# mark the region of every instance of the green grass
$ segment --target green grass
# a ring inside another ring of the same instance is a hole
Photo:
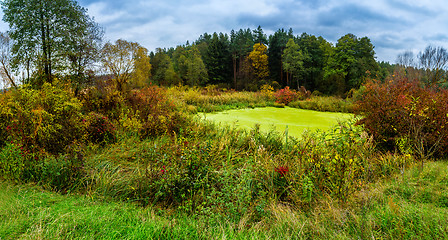
[[[12,185],[6,182],[0,182],[0,239],[7,239],[448,239],[448,162],[427,162],[422,170],[418,165],[387,180],[368,185],[365,189],[355,192],[346,202],[340,202],[324,197],[316,207],[306,210],[276,202],[268,206],[266,216],[253,223],[246,222],[247,216],[236,222],[220,219],[213,215],[205,216],[190,215],[168,208],[147,207],[143,208],[130,203],[96,200],[86,196],[64,195],[45,191],[33,185]]]
[[[188,221],[177,224],[177,220],[157,216],[150,208],[140,208],[130,204],[115,202],[103,202],[90,199],[84,196],[64,195],[48,192],[32,186],[11,186],[2,182],[0,198],[0,239],[61,239],[65,238],[76,239],[177,239],[198,238],[200,233],[196,231],[197,227],[189,225],[196,223]]]

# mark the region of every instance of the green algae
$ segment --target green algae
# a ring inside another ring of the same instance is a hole
[[[273,129],[282,133],[285,132],[286,127],[288,127],[288,134],[299,138],[305,130],[313,131],[320,130],[325,131],[329,129],[340,121],[349,119],[353,117],[353,114],[328,112],[323,112],[286,107],[284,108],[267,107],[265,108],[231,110],[217,113],[210,113],[205,115],[205,119],[217,122],[247,129],[251,129],[258,123],[260,127],[260,130],[266,132]]]

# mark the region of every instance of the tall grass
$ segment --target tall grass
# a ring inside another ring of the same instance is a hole
[[[184,105],[186,110],[192,112],[211,112],[250,107],[261,107],[272,106],[274,102],[273,96],[272,95],[260,92],[247,92],[225,91],[211,87],[202,89],[198,88],[180,87],[170,87],[167,93],[180,105]]]
[[[354,104],[352,99],[348,98],[344,99],[338,97],[330,96],[313,96],[305,100],[301,100],[292,102],[287,105],[291,107],[312,110],[328,112],[336,112],[353,113],[353,108]]]

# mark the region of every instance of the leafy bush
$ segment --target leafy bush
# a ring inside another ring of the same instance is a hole
[[[115,128],[113,124],[109,120],[109,119],[101,114],[90,112],[86,119],[82,119],[86,124],[86,131],[87,137],[86,135],[87,140],[93,143],[110,143],[115,141]]]
[[[185,124],[186,117],[176,110],[176,106],[169,99],[166,94],[164,89],[156,86],[150,86],[140,90],[134,90],[127,98],[128,105],[133,111],[134,116],[138,116],[142,125],[140,132],[142,137],[160,135],[177,131]]]
[[[286,105],[291,102],[296,100],[299,99],[299,95],[295,90],[291,90],[288,86],[283,89],[278,90],[275,94],[275,98],[277,103],[285,104]]]
[[[440,155],[448,153],[448,103],[446,100],[448,96],[448,90],[443,89],[423,87],[418,81],[412,81],[398,74],[382,83],[378,81],[369,81],[365,86],[361,100],[358,101],[355,109],[357,114],[363,117],[358,124],[364,125],[368,132],[373,135],[376,142],[386,149],[394,149],[398,140],[402,138],[410,140],[414,154],[421,158],[429,157],[435,154]]]
[[[1,125],[6,129],[6,135],[0,135],[0,142],[13,141],[28,151],[37,152],[42,150],[52,153],[59,153],[63,151],[65,147],[70,144],[75,140],[81,138],[83,130],[83,126],[81,122],[81,104],[73,95],[71,91],[62,87],[58,87],[45,83],[40,90],[32,89],[25,87],[20,88],[7,94],[3,94],[0,99],[2,108],[0,110]]]
[[[257,106],[264,107],[271,104],[273,100],[271,95],[264,92],[238,92],[230,90],[228,91],[210,92],[210,90],[203,90],[196,88],[174,87],[168,89],[168,94],[171,98],[189,106],[194,106],[193,111],[189,110],[188,107],[183,107],[189,112],[211,112],[242,108],[253,107]]]
[[[260,93],[264,95],[270,99],[272,99],[274,96],[274,87],[272,87],[272,86],[268,84],[265,84],[260,87]]]
[[[123,104],[124,100],[123,94],[116,90],[116,88],[110,85],[106,82],[97,82],[96,86],[92,86],[81,91],[79,98],[83,105],[83,112],[95,112],[100,113],[112,119],[118,119],[119,117],[121,105]]]

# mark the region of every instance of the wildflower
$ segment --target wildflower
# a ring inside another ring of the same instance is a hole
[[[165,165],[161,167],[163,168],[160,170],[161,175],[162,174],[165,174],[166,172],[166,166]]]
[[[282,176],[280,177],[284,177],[289,171],[289,170],[288,166],[281,166],[274,169],[274,170]]]

